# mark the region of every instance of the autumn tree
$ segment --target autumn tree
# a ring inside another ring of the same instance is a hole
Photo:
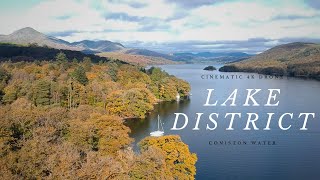
[[[125,118],[135,117],[144,118],[147,112],[152,110],[154,105],[159,99],[168,101],[174,99],[176,94],[186,95],[190,89],[187,83],[170,75],[158,68],[154,68],[147,71],[135,66],[113,62],[97,64],[92,64],[89,58],[80,63],[73,62],[69,64],[65,54],[61,52],[55,58],[56,62],[46,61],[33,62],[1,63],[0,72],[0,89],[4,93],[0,107],[0,179],[169,179],[192,179],[195,173],[194,164],[196,160],[195,156],[188,151],[187,147],[179,138],[166,136],[163,140],[156,141],[148,138],[141,143],[141,154],[134,153],[131,147],[132,140],[129,136],[130,129],[123,122]]]
[[[151,148],[149,147],[159,148],[165,154],[166,164],[169,170],[168,173],[175,179],[193,179],[196,173],[196,169],[195,164],[197,160],[196,154],[190,152],[188,146],[184,143],[182,141],[180,137],[176,135],[167,135],[169,136],[155,137],[148,137],[139,142],[140,150],[144,152]]]
[[[143,151],[139,156],[137,156],[131,167],[129,171],[129,175],[131,179],[156,179],[160,180],[164,179],[168,180],[172,180],[174,179],[165,161],[166,157],[165,153],[159,148],[150,146],[147,150]]]
[[[153,109],[153,104],[154,104],[156,100],[154,96],[148,89],[142,88],[134,88],[136,89],[125,90],[121,90],[113,92],[107,96],[107,102],[106,107],[107,111],[111,114],[120,116],[121,117],[130,118],[135,117],[144,118],[146,113],[151,110]]]
[[[109,154],[110,155],[115,155],[121,149],[128,147],[133,140],[128,136],[130,129],[124,125],[119,117],[96,114],[91,114],[89,119],[83,121],[76,119],[71,121],[70,136],[70,141],[74,143],[78,146],[83,148],[83,150],[87,150],[98,151],[105,155]]]

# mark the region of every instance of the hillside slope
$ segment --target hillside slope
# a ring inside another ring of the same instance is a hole
[[[30,27],[26,27],[16,31],[8,35],[0,35],[0,42],[3,43],[10,43],[26,45],[31,44],[36,44],[40,46],[46,46],[57,49],[63,49],[81,51],[91,54],[99,52],[105,52],[121,50],[125,48],[122,44],[109,41],[105,40],[93,41],[89,40],[85,40],[71,43],[54,37],[43,34]]]
[[[112,59],[118,59],[125,62],[138,65],[144,65],[142,66],[149,65],[153,65],[172,64],[178,64],[178,62],[172,61],[171,60],[160,57],[149,56],[132,54],[127,54],[121,51],[117,51],[119,52],[107,52],[95,54],[101,57],[104,57]]]
[[[320,44],[309,43],[295,42],[274,47],[262,53],[243,61],[229,64],[221,68],[220,67],[220,71],[227,72],[236,72],[240,71],[245,72],[253,72],[265,74],[270,74],[285,75],[299,77],[304,77],[320,79]]]
[[[75,47],[69,44],[69,42],[59,39],[54,37],[48,36],[37,31],[32,28],[28,27],[22,29],[15,31],[12,33],[8,35],[1,35],[0,38],[0,42],[5,43],[10,43],[26,45],[31,44],[35,44],[35,43],[41,46],[48,46],[53,48],[60,49],[79,50],[77,51],[84,50],[78,47]]]
[[[97,62],[102,61],[106,62],[110,60],[109,59],[104,57],[100,57],[92,54],[85,54],[79,51],[65,50],[61,50],[52,48],[35,46],[23,46],[11,44],[0,44],[0,62],[3,61],[11,60],[12,62],[27,61],[31,61],[40,60],[38,61],[48,60],[46,61],[54,60],[56,56],[59,52],[63,52],[67,57],[70,61],[74,59],[75,58],[80,61],[85,57],[90,57],[92,61],[93,62]]]

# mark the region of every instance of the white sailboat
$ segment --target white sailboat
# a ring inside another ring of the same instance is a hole
[[[160,117],[159,116],[158,114],[158,130],[156,131],[151,132],[150,135],[150,136],[159,137],[163,135],[164,133],[163,127],[161,121]]]
[[[180,101],[180,96],[178,92],[176,96],[176,101]]]

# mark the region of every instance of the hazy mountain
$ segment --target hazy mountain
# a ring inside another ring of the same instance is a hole
[[[158,56],[145,55],[137,54],[128,54],[122,51],[117,51],[113,52],[105,52],[96,54],[99,56],[114,59],[118,59],[132,64],[143,65],[152,65],[171,64],[178,64],[177,62]]]
[[[161,53],[145,49],[136,49],[132,48],[134,49],[127,49],[123,51],[125,54],[138,55],[149,56],[154,57],[163,58],[171,60],[174,60],[175,58],[175,57],[168,54]]]
[[[93,54],[94,53],[101,52],[105,52],[116,51],[121,50],[125,48],[122,44],[109,41],[105,40],[95,41],[86,40],[78,42],[74,42],[72,43],[50,36],[48,36],[33,29],[34,28],[27,27],[16,31],[11,34],[7,35],[0,35],[0,42],[7,43],[21,44],[25,45],[29,44],[33,44],[35,43],[41,46],[47,45],[46,46],[58,49],[64,49],[82,51]]]
[[[96,41],[86,40],[71,43],[51,36],[46,35],[37,31],[29,27],[27,27],[16,31],[11,34],[7,35],[0,35],[0,42],[5,43],[9,43],[26,45],[31,44],[36,44],[40,46],[46,46],[57,49],[63,49],[70,50],[81,51],[86,54],[106,53],[102,55],[113,58],[123,58],[128,60],[128,62],[132,61],[134,62],[138,61],[140,56],[145,65],[149,63],[155,64],[159,64],[155,61],[159,61],[160,64],[167,63],[173,63],[172,60],[186,63],[217,62],[223,63],[230,62],[238,61],[249,57],[250,55],[243,53],[239,52],[225,53],[205,52],[197,53],[181,53],[169,54],[161,53],[145,49],[126,48],[126,47],[119,43],[113,42],[106,40],[100,40]],[[109,54],[105,52],[117,52]]]
[[[310,77],[320,79],[320,44],[308,43],[297,42],[276,46],[262,53],[240,62],[230,64],[220,69],[222,71],[226,71],[230,72],[233,71],[237,71],[256,72],[264,74],[277,74],[282,75],[297,76]]]
[[[196,57],[209,58],[226,57],[242,57],[240,58],[251,56],[251,55],[241,52],[207,52],[191,53],[186,52],[184,53],[174,53],[173,55],[177,57]]]
[[[71,43],[71,45],[87,50],[89,50],[93,52],[108,52],[117,51],[125,49],[125,48],[122,44],[109,41],[105,40],[96,41],[84,40],[83,41]]]
[[[183,52],[181,53],[174,53],[173,55],[177,61],[182,61],[188,63],[202,63],[213,62],[222,63],[233,62],[243,60],[252,56],[252,55],[241,52],[205,52],[193,53],[187,52]]]
[[[74,47],[69,44],[69,42],[49,36],[48,36],[37,31],[32,28],[28,27],[21,29],[14,32],[8,35],[0,35],[0,42],[7,43],[21,44],[25,45],[29,44],[33,44],[35,43],[41,46],[45,45],[54,48],[59,49],[80,50],[84,50],[77,47]]]
[[[153,57],[162,58],[170,60],[188,63],[196,63],[217,62],[224,63],[228,62],[232,62],[245,59],[251,57],[252,55],[240,52],[209,52],[189,53],[190,52],[178,53],[168,54],[152,51],[145,49],[126,49],[122,51],[121,52],[125,54],[135,55],[139,55]]]

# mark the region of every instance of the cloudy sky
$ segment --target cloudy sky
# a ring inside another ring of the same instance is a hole
[[[297,41],[320,42],[320,0],[27,0],[0,0],[0,34],[9,34],[20,28],[27,27],[32,27],[41,32],[72,42],[86,39],[95,40],[110,40],[120,42],[129,47],[136,47],[168,52],[181,51],[240,51],[252,53],[259,52],[278,44]]]

